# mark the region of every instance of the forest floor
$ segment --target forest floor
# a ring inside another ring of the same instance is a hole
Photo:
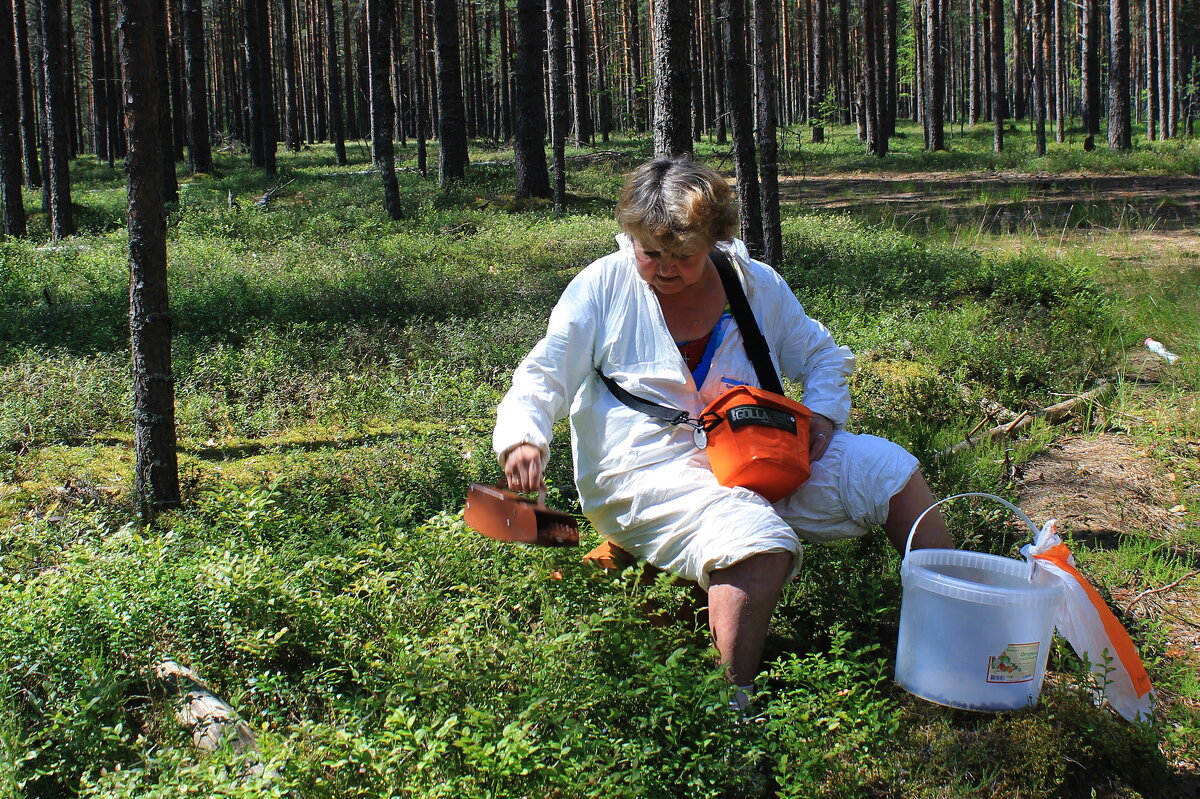
[[[327,147],[280,155],[290,184],[266,210],[253,202],[277,182],[228,159],[221,174],[185,180],[169,232],[183,507],[142,528],[132,521],[123,175],[80,161],[78,203],[91,231],[63,244],[14,242],[0,251],[0,445],[0,665],[0,775],[0,796],[82,795],[94,799],[155,795],[458,796],[816,796],[1200,798],[1200,233],[1200,190],[1191,149],[1147,149],[1087,173],[1062,156],[1053,175],[1012,155],[1010,167],[987,152],[907,153],[885,162],[806,149],[782,177],[788,280],[810,311],[862,356],[854,384],[857,427],[919,450],[938,496],[981,490],[1012,498],[1038,523],[1055,517],[1079,564],[1135,639],[1156,687],[1154,722],[1135,726],[1093,705],[1090,679],[1066,646],[1056,644],[1039,706],[1008,715],[954,711],[911,697],[890,680],[901,588],[895,555],[879,535],[810,549],[776,612],[765,721],[751,730],[726,714],[726,686],[695,628],[646,625],[638,599],[681,607],[684,589],[607,577],[579,563],[578,552],[501,546],[466,529],[458,512],[466,485],[497,478],[487,434],[514,364],[535,342],[570,271],[608,250],[617,182],[649,149],[636,141],[571,164],[572,214],[554,217],[543,202],[515,202],[503,152],[480,151],[467,180],[448,191],[402,168],[406,220],[383,220],[377,177],[368,177],[364,151],[342,176]],[[227,755],[198,758],[145,677],[160,653],[197,669],[254,726],[265,760],[281,765],[267,787],[243,784]],[[1038,422],[1017,437],[934,459],[981,419],[980,398],[1029,411],[1086,391],[1101,376],[1117,390],[1057,427]],[[1013,555],[1005,514],[962,504],[947,511],[964,546]],[[558,437],[550,467],[551,505],[574,510],[566,437]],[[1182,355],[1173,366],[1143,348],[1147,335]]]
[[[1056,429],[1052,443],[1026,463],[1010,467],[1016,502],[1037,522],[1056,517],[1065,538],[1089,551],[1085,556],[1096,570],[1117,570],[1105,583],[1110,602],[1127,623],[1147,623],[1159,629],[1166,657],[1187,662],[1200,675],[1200,551],[1187,542],[1188,519],[1200,484],[1200,440],[1189,433],[1200,396],[1165,360],[1141,348],[1129,351],[1113,378],[1120,384],[1117,397]],[[866,219],[936,239],[968,240],[975,248],[1001,250],[1046,250],[1091,259],[1102,282],[1134,304],[1156,306],[1155,287],[1172,286],[1166,293],[1181,295],[1183,307],[1200,308],[1195,279],[1200,272],[1200,238],[1195,225],[1200,216],[1200,179],[1188,175],[1097,174],[1079,170],[1049,173],[1010,169],[906,170],[889,163],[887,170],[833,174],[817,166],[812,172],[779,176],[784,205],[803,213],[828,212]],[[1186,573],[1149,588],[1129,584],[1129,568],[1118,555],[1103,565],[1094,553],[1118,550],[1134,536],[1145,538],[1145,547],[1171,555]],[[1184,796],[1200,796],[1200,753],[1170,752]],[[1161,705],[1179,704],[1200,713],[1200,700],[1159,690],[1156,697]],[[1148,335],[1163,338],[1183,332],[1147,329]],[[1124,277],[1135,273],[1149,281],[1130,284]],[[1157,316],[1151,309],[1141,321],[1151,323]]]
[[[1155,624],[1165,640],[1165,657],[1190,662],[1200,674],[1200,551],[1184,543],[1187,509],[1184,487],[1195,490],[1200,453],[1200,440],[1168,437],[1156,443],[1146,437],[1157,427],[1152,419],[1102,406],[1095,409],[1091,433],[1079,422],[1066,427],[1044,451],[1013,471],[1017,504],[1035,521],[1057,518],[1061,535],[1094,551],[1115,550],[1128,535],[1145,536],[1160,553],[1169,552],[1189,570],[1183,578],[1162,581],[1162,585],[1140,590],[1119,579],[1107,585],[1110,602],[1122,618]],[[1166,364],[1156,356],[1139,354],[1131,359],[1130,395],[1123,407],[1136,407],[1148,415],[1159,403],[1159,374]],[[1200,753],[1175,752],[1172,766],[1181,777],[1182,796],[1200,796]],[[1180,703],[1194,713],[1200,713],[1200,700],[1164,691],[1160,685],[1155,692],[1160,706]],[[1195,393],[1183,400],[1195,409]]]
[[[1191,230],[1200,214],[1200,179],[1192,177],[1144,175],[1043,174],[1016,171],[940,172],[919,171],[841,176],[822,174],[780,176],[781,194],[784,203],[794,203],[806,211],[848,212],[857,218],[905,217],[907,229],[966,226],[998,234],[1038,226],[1057,231],[1092,226],[1123,229]]]
[[[1192,673],[1200,674],[1200,550],[1189,541],[1188,528],[1200,486],[1200,440],[1193,434],[1200,394],[1180,371],[1180,367],[1142,348],[1129,350],[1114,376],[1120,387],[1114,399],[1092,407],[1090,419],[1076,419],[1060,428],[1047,448],[1012,472],[1017,504],[1036,522],[1056,518],[1064,537],[1083,546],[1097,569],[1116,569],[1104,582],[1110,603],[1127,624],[1150,624],[1160,630],[1166,658],[1191,664]],[[1171,286],[1182,308],[1197,309],[1200,298],[1195,286],[1200,270],[1200,237],[1194,231],[1196,201],[1200,198],[1200,181],[1171,178],[1113,178],[1086,178],[1091,196],[1101,193],[1112,203],[1131,202],[1131,198],[1151,199],[1161,207],[1168,196],[1174,209],[1190,209],[1189,226],[1162,229],[1069,231],[1050,244],[1060,250],[1087,249],[1104,265],[1096,274],[1127,301],[1157,307],[1156,286]],[[1129,584],[1129,564],[1116,555],[1103,566],[1098,562],[1136,536],[1145,550],[1174,560],[1185,573],[1146,588]],[[1176,751],[1168,754],[1180,778],[1181,796],[1200,797],[1200,753]],[[1200,699],[1155,687],[1160,706],[1179,705],[1200,713]],[[1195,339],[1193,330],[1147,331],[1153,336]],[[1029,206],[1044,207],[1043,201],[1060,202],[1055,192],[1030,195]],[[1148,281],[1130,286],[1120,278],[1135,271]],[[1170,314],[1157,320],[1170,327]]]

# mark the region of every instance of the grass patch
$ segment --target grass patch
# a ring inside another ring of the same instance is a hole
[[[910,698],[889,682],[900,599],[896,558],[879,536],[808,549],[802,577],[784,592],[770,644],[763,723],[736,725],[705,634],[691,625],[647,626],[638,608],[645,600],[681,612],[688,595],[680,588],[594,574],[573,553],[500,546],[467,530],[456,513],[469,482],[499,477],[490,448],[491,415],[516,363],[541,334],[551,305],[576,270],[611,248],[612,204],[621,175],[649,154],[645,140],[613,140],[604,152],[572,150],[569,214],[514,200],[508,150],[479,147],[467,178],[444,190],[416,173],[413,147],[399,152],[406,219],[388,220],[363,148],[350,146],[351,165],[336,169],[328,147],[281,154],[277,179],[250,172],[239,158],[221,157],[214,175],[185,179],[168,227],[184,506],[144,529],[131,523],[125,231],[110,218],[124,196],[117,170],[76,162],[84,233],[48,248],[34,238],[0,245],[0,755],[0,795],[39,796],[303,795],[308,796],[865,796],[1076,796],[1106,784],[1120,797],[1170,795],[1174,773],[1161,751],[1182,752],[1197,741],[1195,676],[1164,654],[1166,633],[1150,624],[1132,629],[1162,689],[1182,696],[1153,727],[1135,728],[1094,707],[1064,654],[1040,709],[995,717],[954,713]],[[974,426],[985,398],[1021,411],[1115,373],[1149,328],[1194,364],[1191,296],[1165,273],[1135,314],[1144,275],[1131,259],[1115,276],[1106,257],[1061,252],[1035,238],[1007,246],[899,231],[895,225],[785,208],[783,272],[810,312],[859,354],[853,428],[894,438],[926,459]],[[206,759],[192,753],[150,671],[162,655],[190,664],[228,697],[259,734],[268,777],[245,777],[245,764],[226,750]],[[1019,134],[1002,160],[984,152],[983,129],[950,136],[950,153],[922,154],[912,133],[888,162],[866,158],[845,129],[829,128],[827,146],[788,144],[789,169],[957,170],[1028,165]],[[1009,490],[1017,464],[1054,436],[1040,425],[1025,439],[929,464],[935,492]],[[1117,552],[1078,552],[1105,583],[1133,570],[1141,586],[1177,578],[1185,559],[1135,539]],[[954,507],[950,522],[966,546],[1008,555],[1017,543],[999,512]],[[574,507],[565,429],[559,431],[548,477],[557,506]],[[1156,144],[1126,156],[1095,154],[1095,169],[1132,171],[1171,150]],[[1187,366],[1162,419],[1181,426],[1196,383]],[[1187,480],[1189,425],[1171,439],[1149,436]],[[293,180],[266,211],[254,199],[284,180]],[[719,164],[723,148],[702,141],[702,154]],[[1081,169],[1081,157],[1061,155],[1061,170]],[[1030,202],[1016,188],[996,202]]]

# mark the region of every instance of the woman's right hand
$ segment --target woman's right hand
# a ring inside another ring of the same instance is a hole
[[[533,492],[541,489],[543,474],[542,454],[539,448],[531,444],[526,443],[515,446],[506,453],[503,466],[509,488],[514,491],[521,492]]]

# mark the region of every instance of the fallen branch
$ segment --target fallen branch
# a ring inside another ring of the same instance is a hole
[[[1126,614],[1138,602],[1147,596],[1167,591],[1178,586],[1188,579],[1200,575],[1200,569],[1196,569],[1186,574],[1171,583],[1157,588],[1145,590],[1134,597],[1127,605],[1125,609]]]
[[[997,438],[1011,435],[1030,426],[1036,419],[1043,419],[1052,424],[1058,423],[1068,418],[1081,406],[1100,402],[1115,389],[1115,385],[1101,379],[1096,388],[1070,400],[1031,412],[1026,411],[1013,420],[986,430],[974,438],[970,437],[937,453],[934,458],[941,458],[973,447],[981,443]]]
[[[236,712],[226,701],[211,690],[194,671],[166,658],[154,668],[156,676],[171,686],[180,697],[175,713],[177,720],[192,734],[194,746],[203,751],[211,752],[216,750],[227,735],[232,735],[229,745],[237,753],[258,750],[257,739],[249,725],[237,718]]]
[[[1010,433],[1020,425],[1022,421],[1031,416],[1031,414],[1027,411],[1023,411],[1011,421],[1004,425],[1004,429],[1006,433]]]
[[[292,178],[284,183],[278,184],[267,191],[256,200],[256,205],[263,210],[267,210],[271,201],[275,199],[283,189],[292,183],[296,179]]]
[[[971,437],[976,433],[989,421],[989,417],[985,416],[984,418],[979,421],[971,431],[968,432],[966,436],[966,440],[971,440]]]
[[[1111,408],[1097,401],[1096,406],[1102,409],[1108,413],[1124,417],[1146,424],[1154,424],[1150,420],[1131,414]]]
[[[1007,423],[1017,418],[1019,414],[988,398],[984,398],[980,400],[980,405],[987,418],[994,419],[1001,423]]]
[[[330,178],[336,178],[348,176],[357,176],[374,174],[378,174],[379,170],[376,168],[365,169],[352,171],[333,171],[329,172],[313,173],[313,176],[319,179]],[[413,168],[405,168],[397,171],[403,171],[416,172],[417,170]]]

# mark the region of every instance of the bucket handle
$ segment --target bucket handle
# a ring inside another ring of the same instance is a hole
[[[1033,532],[1035,540],[1040,530],[1034,522],[1014,504],[996,495],[980,492],[967,492],[949,496],[937,501],[931,505],[917,517],[910,530],[906,543],[903,560],[906,560],[911,550],[912,540],[919,525],[926,515],[941,504],[950,500],[965,497],[980,497],[994,500],[1004,505],[1014,512]]]

